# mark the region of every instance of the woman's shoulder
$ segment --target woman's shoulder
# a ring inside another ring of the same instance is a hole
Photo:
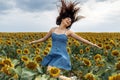
[[[56,25],[55,27],[51,27],[54,29],[58,28]]]
[[[51,29],[52,33],[57,27],[52,27]]]
[[[68,37],[69,36],[73,33],[74,33],[72,30],[68,29],[67,32]]]
[[[67,31],[69,34],[74,33],[72,30],[68,29]]]

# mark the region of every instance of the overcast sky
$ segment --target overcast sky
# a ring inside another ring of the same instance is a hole
[[[58,15],[58,10],[56,5],[60,5],[59,0],[0,0],[0,32],[48,32],[50,28],[58,26],[54,23],[56,22],[56,18]],[[81,6],[81,10],[78,15],[82,15],[86,17],[87,18],[82,19],[79,21],[73,24],[71,30],[77,32],[120,32],[120,0],[76,0],[81,2],[81,4],[77,6]]]

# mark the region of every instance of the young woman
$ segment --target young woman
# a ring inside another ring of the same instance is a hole
[[[68,37],[71,37],[78,40],[79,41],[83,42],[92,46],[98,47],[99,48],[99,46],[96,46],[98,45],[92,43],[87,40],[84,39],[76,34],[72,31],[70,29],[72,24],[82,18],[84,17],[78,16],[77,15],[77,14],[80,9],[81,8],[75,6],[79,3],[73,2],[66,2],[63,0],[60,1],[62,5],[61,4],[59,15],[56,20],[56,24],[58,25],[57,27],[53,27],[46,35],[46,36],[38,40],[36,40],[29,43],[31,44],[45,41],[49,38],[52,37],[52,47],[50,53],[46,56],[44,58],[42,62],[43,67],[44,66],[48,66],[47,70],[49,71],[51,68],[52,67],[56,67],[60,69],[69,70],[71,70],[71,67],[70,58],[67,52],[66,47],[68,39]],[[60,75],[57,77],[63,80],[75,80],[75,79],[63,76],[64,75]]]

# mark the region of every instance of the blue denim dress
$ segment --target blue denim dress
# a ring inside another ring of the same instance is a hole
[[[57,34],[53,32],[51,36],[52,38],[52,47],[50,53],[46,56],[44,58],[42,62],[42,65],[45,66],[52,66],[66,70],[71,70],[71,64],[69,55],[66,48],[68,39],[66,35],[67,34]]]

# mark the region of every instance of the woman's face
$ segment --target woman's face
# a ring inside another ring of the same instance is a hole
[[[71,18],[67,17],[63,19],[62,20],[62,24],[63,24],[67,27],[71,25]]]

